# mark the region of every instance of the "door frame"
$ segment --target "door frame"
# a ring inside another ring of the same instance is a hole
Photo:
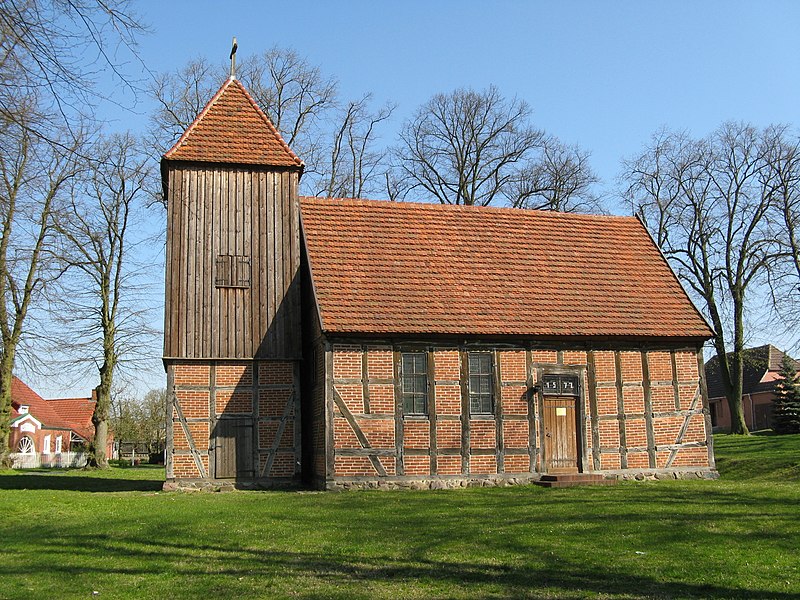
[[[537,414],[538,430],[536,437],[531,436],[532,440],[538,438],[538,460],[537,471],[545,474],[546,457],[545,452],[544,410],[544,395],[542,385],[543,375],[563,375],[578,376],[578,394],[575,398],[576,402],[576,447],[578,454],[578,473],[585,473],[590,471],[588,456],[588,442],[586,434],[586,367],[575,365],[548,365],[536,367],[536,395],[538,406]]]

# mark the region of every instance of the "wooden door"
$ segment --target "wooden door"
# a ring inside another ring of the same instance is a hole
[[[254,479],[253,458],[253,427],[251,419],[218,419],[215,429],[214,459],[215,463],[214,478],[219,479]]]
[[[578,438],[577,398],[562,396],[546,396],[543,399],[544,452],[545,471],[549,473],[578,473],[580,462]]]

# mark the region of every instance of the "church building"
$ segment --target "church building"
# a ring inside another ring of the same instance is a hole
[[[164,356],[171,412],[168,426],[166,487],[223,487],[266,488],[304,485],[326,490],[359,487],[450,487],[534,482],[555,475],[593,479],[716,476],[701,346],[713,333],[686,294],[642,223],[637,218],[368,200],[299,197],[304,165],[239,81],[231,77],[162,160],[163,187],[168,208]]]

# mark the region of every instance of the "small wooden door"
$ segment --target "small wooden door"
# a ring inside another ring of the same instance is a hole
[[[544,395],[543,402],[544,451],[545,471],[549,473],[579,473],[580,458],[579,454],[577,408],[577,398],[565,396],[550,396]]]
[[[215,467],[214,478],[219,479],[250,479],[254,478],[253,461],[253,427],[251,419],[236,419],[218,419],[215,429],[214,459]]]

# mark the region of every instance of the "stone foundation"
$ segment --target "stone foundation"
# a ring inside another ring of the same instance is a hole
[[[299,490],[303,487],[295,480],[279,480],[271,479],[267,480],[235,482],[230,480],[220,480],[196,479],[192,480],[182,479],[164,481],[161,491],[170,492],[174,491],[191,492],[228,492],[237,490],[254,491],[276,490],[289,491]]]
[[[542,478],[540,473],[519,476],[478,476],[472,477],[434,478],[340,479],[326,483],[318,482],[315,488],[331,491],[366,490],[370,489],[391,490],[430,490],[459,489],[479,487],[505,487],[530,484]],[[281,481],[273,480],[243,482],[200,480],[178,480],[165,481],[162,491],[207,492],[219,492],[239,490],[274,490],[297,491],[305,488],[294,480]],[[621,481],[701,480],[717,480],[720,474],[714,469],[643,469],[597,472],[609,479],[617,479]]]
[[[719,474],[716,469],[706,468],[690,468],[688,469],[673,469],[667,470],[651,469],[631,470],[607,472],[608,475],[612,475],[620,480],[650,481],[680,479],[698,479],[715,480],[719,478]]]

